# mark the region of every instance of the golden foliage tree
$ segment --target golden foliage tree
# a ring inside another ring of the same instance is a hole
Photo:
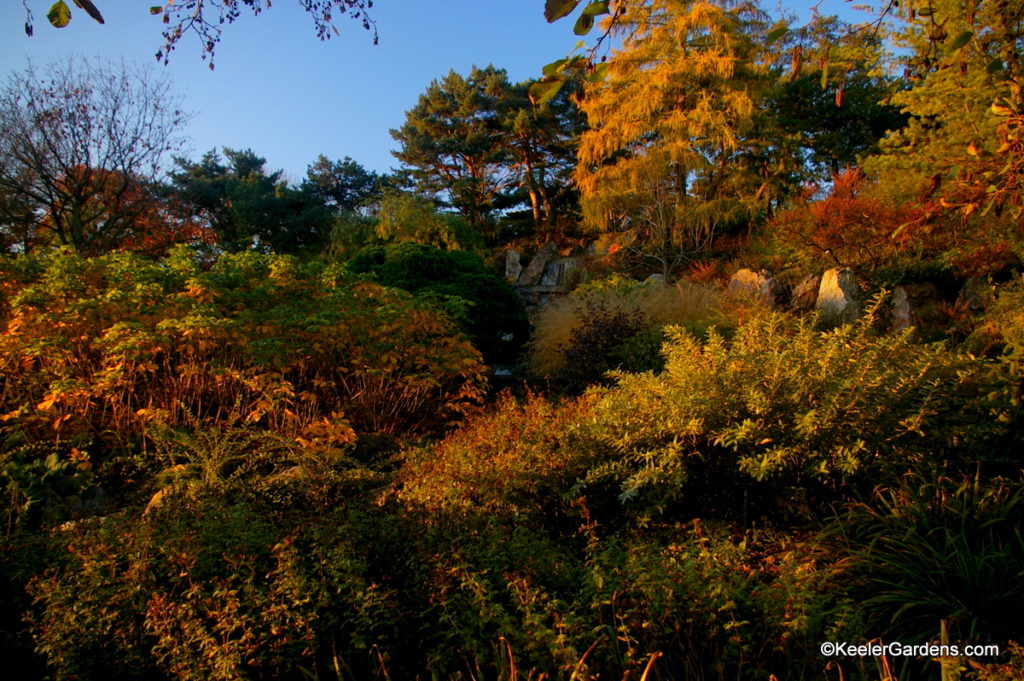
[[[698,0],[631,0],[617,3],[611,28],[621,36],[622,46],[608,59],[606,78],[587,87],[582,106],[591,128],[581,137],[576,175],[585,221],[592,230],[628,232],[628,242],[634,251],[654,259],[666,274],[695,253],[705,249],[724,228],[744,223],[759,212],[768,192],[771,169],[756,161],[757,101],[770,83],[771,67],[764,57],[763,38],[769,28],[764,14],[754,4]]]

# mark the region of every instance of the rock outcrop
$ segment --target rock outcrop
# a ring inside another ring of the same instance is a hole
[[[822,276],[815,305],[815,309],[821,313],[823,321],[828,324],[838,325],[852,322],[860,315],[861,309],[860,293],[858,283],[852,270],[848,268],[833,268],[825,271]]]

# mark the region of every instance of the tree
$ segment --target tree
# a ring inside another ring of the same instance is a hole
[[[292,253],[317,249],[325,244],[331,230],[332,214],[321,198],[310,192],[290,188],[282,179],[282,171],[267,173],[265,159],[256,155],[251,149],[239,150],[224,148],[225,164],[216,150],[208,151],[197,164],[182,158],[174,159],[179,169],[170,175],[175,195],[183,207],[201,217],[217,235],[220,246],[233,251],[255,248],[283,253]]]
[[[376,173],[367,170],[360,164],[347,156],[342,161],[331,161],[322,154],[307,168],[307,175],[300,188],[336,212],[353,212],[366,208],[369,204],[381,200],[382,178]]]
[[[243,7],[247,7],[255,17],[271,5],[270,0],[188,0],[182,1],[167,0],[164,5],[149,6],[149,14],[161,16],[164,25],[163,36],[165,43],[156,54],[157,60],[166,63],[182,37],[189,33],[196,34],[202,46],[202,59],[209,59],[210,69],[214,68],[214,54],[225,25],[232,23],[241,16]],[[377,41],[376,25],[366,12],[372,7],[372,0],[298,0],[299,4],[312,18],[317,36],[320,40],[326,40],[339,32],[334,23],[334,14],[346,15],[361,24],[364,29],[373,33],[375,45]],[[50,23],[57,28],[64,28],[71,22],[72,13],[66,0],[56,0],[46,15]],[[89,0],[74,0],[74,4],[82,9],[101,25],[104,21],[98,8]],[[30,37],[34,30],[34,15],[25,0],[26,20],[24,30]]]
[[[475,228],[487,235],[495,218],[502,211],[528,204],[537,233],[553,232],[559,207],[572,197],[571,172],[575,162],[575,143],[584,125],[582,115],[566,92],[542,104],[532,104],[528,93],[534,81],[510,84],[505,71],[489,66],[483,69],[474,67],[467,78],[453,71],[440,81],[434,81],[408,114],[402,128],[391,132],[402,148],[393,154],[403,162],[416,190],[458,211]]]
[[[914,2],[901,9],[903,23],[894,36],[898,47],[902,48],[904,75],[910,86],[893,96],[892,101],[910,116],[906,125],[883,140],[882,153],[867,162],[867,169],[902,187],[904,199],[939,198],[943,208],[957,210],[965,220],[1006,204],[1020,208],[1023,203],[1018,179],[1021,163],[1020,121],[1024,111],[1024,29],[1021,22],[1024,6],[1021,0],[965,2],[937,0],[928,3]]]
[[[392,136],[402,147],[393,153],[404,165],[421,193],[442,198],[445,203],[459,211],[472,226],[485,234],[491,233],[491,220],[495,211],[515,203],[510,194],[515,184],[507,149],[502,143],[503,131],[498,110],[500,101],[507,96],[510,85],[505,71],[489,66],[482,69],[475,66],[467,78],[452,71],[440,81],[433,81],[414,107],[406,113],[406,122],[400,129],[391,131]]]
[[[582,105],[590,126],[580,139],[576,179],[579,186],[585,223],[597,231],[623,231],[628,233],[627,245],[638,254],[653,259],[666,276],[684,261],[705,248],[724,230],[748,224],[765,210],[772,177],[780,171],[764,153],[766,145],[755,136],[758,108],[773,74],[763,48],[768,27],[764,13],[751,3],[689,2],[681,0],[649,0],[617,4],[615,29],[622,35],[622,48],[607,61],[607,78],[588,85]]]
[[[535,81],[526,81],[513,87],[505,104],[501,109],[504,144],[509,148],[511,165],[521,192],[527,197],[536,232],[542,241],[549,240],[556,229],[557,218],[567,203],[575,204],[575,193],[572,181],[578,139],[585,127],[585,121],[571,94],[564,90],[546,102],[534,104],[529,97],[529,91]]]
[[[153,212],[156,199],[154,191],[166,155],[182,146],[181,129],[188,119],[166,77],[157,77],[150,71],[107,62],[75,59],[48,67],[44,77],[32,65],[10,76],[0,95],[0,192],[6,206],[18,206],[18,211],[3,210],[5,232],[17,231],[34,239],[43,237],[83,252],[106,250],[140,228],[140,217]]]

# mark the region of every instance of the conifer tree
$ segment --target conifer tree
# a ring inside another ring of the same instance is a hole
[[[717,1],[647,0],[626,2],[625,12],[616,14],[615,30],[622,34],[622,47],[609,58],[606,78],[588,87],[582,104],[590,129],[581,136],[576,175],[586,224],[598,231],[628,231],[629,247],[657,262],[665,274],[712,243],[714,237],[725,229],[746,224],[764,208],[773,168],[751,166],[759,142],[749,136],[756,126],[757,105],[771,79],[771,67],[762,56],[767,17],[754,5],[746,3],[732,5]]]

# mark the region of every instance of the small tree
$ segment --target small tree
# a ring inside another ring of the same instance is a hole
[[[156,186],[165,156],[180,147],[184,139],[178,134],[188,117],[172,93],[169,80],[148,70],[98,60],[71,60],[50,66],[42,74],[33,65],[11,75],[0,93],[0,195],[21,210],[0,212],[5,234],[44,236],[82,252],[103,250],[127,237],[136,237],[141,216],[152,214],[157,197],[145,188]]]

